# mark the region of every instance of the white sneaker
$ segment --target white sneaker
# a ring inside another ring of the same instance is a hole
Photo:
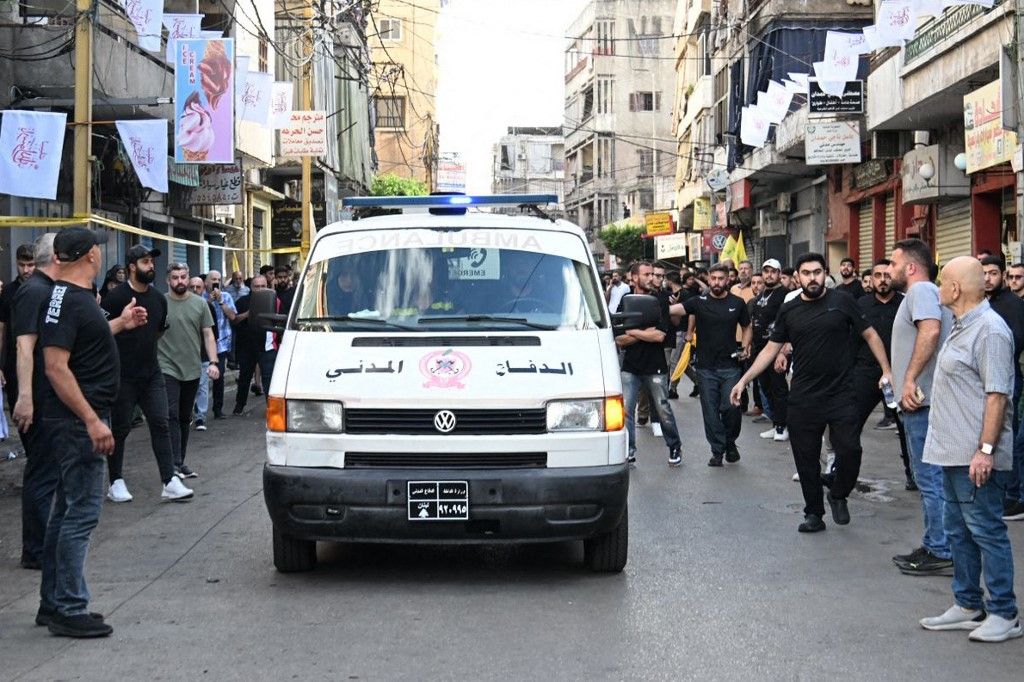
[[[194,491],[186,487],[181,480],[176,474],[163,488],[161,497],[165,500],[176,501],[181,501],[189,499],[193,497]]]
[[[760,432],[759,437],[763,439],[773,439],[776,433],[775,427],[773,427],[761,433]]]
[[[133,497],[129,492],[123,479],[117,479],[111,484],[107,494],[107,499],[116,503],[124,503],[132,501]]]
[[[984,622],[988,622],[983,611],[964,609],[958,605],[954,605],[941,615],[936,617],[928,617],[920,619],[919,623],[923,628],[934,631],[957,630],[970,630],[975,631]]]
[[[657,437],[662,437],[663,434],[661,424],[656,422],[651,424],[651,428],[654,436]]]
[[[971,631],[969,638],[974,641],[991,642],[1001,642],[1010,639],[1022,637],[1024,631],[1018,618],[1008,620],[991,613],[979,627]]]
[[[795,482],[799,482],[800,481],[800,477],[799,473],[794,473],[791,480]]]
[[[772,437],[773,441],[778,442],[788,442],[789,440],[788,427],[780,433],[774,432]]]

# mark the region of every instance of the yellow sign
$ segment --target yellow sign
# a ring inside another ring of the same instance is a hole
[[[703,197],[699,197],[694,200],[693,207],[694,215],[693,230],[698,231],[709,229],[712,225],[712,212],[710,199]]]
[[[646,232],[648,236],[655,236],[672,234],[674,231],[674,227],[671,214],[667,213],[646,213],[645,220]]]
[[[1002,128],[1002,104],[1001,82],[997,80],[964,96],[965,149],[967,158],[966,172],[970,174],[1011,160],[1016,146],[1016,134]]]

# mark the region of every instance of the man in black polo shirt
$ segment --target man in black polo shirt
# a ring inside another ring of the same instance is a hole
[[[897,312],[904,296],[892,288],[892,277],[889,271],[890,261],[884,258],[876,261],[871,271],[872,288],[870,293],[858,299],[857,304],[868,323],[879,334],[888,358],[891,346],[892,331]],[[859,420],[861,431],[873,410],[884,397],[879,382],[882,376],[882,370],[866,343],[857,338],[856,358],[852,378],[858,405]],[[903,427],[898,415],[894,415],[899,438],[906,479],[906,489],[916,490],[911,471]]]
[[[836,457],[834,474],[825,480],[833,518],[837,524],[846,525],[850,520],[846,499],[856,484],[861,458],[860,432],[855,397],[850,378],[853,362],[852,335],[856,333],[864,338],[882,369],[882,377],[891,380],[889,362],[877,332],[871,328],[850,296],[827,290],[825,286],[826,264],[824,257],[816,253],[805,253],[797,260],[796,267],[802,293],[780,309],[769,342],[732,391],[732,403],[738,406],[744,386],[771,366],[784,344],[792,344],[794,375],[789,397],[788,412],[790,440],[805,502],[805,520],[797,530],[807,533],[825,530],[820,455],[825,427],[829,428]]]
[[[840,274],[841,278],[840,282],[836,284],[835,289],[850,295],[856,300],[864,295],[864,289],[859,277],[855,261],[851,258],[842,258],[840,265]]]
[[[692,298],[682,304],[685,314],[692,315],[696,321],[696,333],[702,347],[695,364],[701,387],[701,404],[706,438],[712,450],[708,466],[722,467],[723,458],[732,464],[741,458],[735,443],[741,428],[741,408],[731,405],[729,395],[742,373],[742,361],[748,356],[751,340],[750,316],[742,298],[730,292],[728,287],[729,269],[722,265],[715,265],[709,271],[709,294]],[[737,350],[736,335],[737,326],[742,329],[742,350]]]
[[[789,291],[781,282],[782,265],[777,259],[772,258],[765,261],[762,266],[764,289],[753,301],[752,328],[752,351],[755,358],[769,342],[778,312],[781,308]],[[789,388],[785,373],[776,371],[774,367],[770,367],[756,379],[768,400],[772,427],[759,435],[763,438],[783,442],[788,439],[787,420],[787,408]]]
[[[167,395],[163,376],[157,358],[157,344],[167,325],[167,304],[165,295],[151,285],[156,276],[154,259],[162,252],[140,244],[130,247],[127,256],[127,280],[110,291],[101,304],[109,316],[115,316],[133,300],[147,311],[148,323],[116,337],[120,360],[120,386],[112,413],[112,428],[115,440],[114,452],[109,461],[109,483],[108,499],[118,504],[133,500],[123,477],[126,438],[131,430],[132,416],[137,405],[145,416],[163,488],[161,495],[163,500],[181,501],[190,499],[194,492],[183,485],[175,470],[169,431]]]
[[[667,299],[659,299],[661,310],[660,318],[657,326],[641,330],[630,330],[616,338],[616,345],[624,350],[622,377],[629,442],[628,462],[634,463],[636,448],[635,412],[640,391],[645,388],[650,395],[652,407],[657,413],[664,437],[669,449],[669,466],[679,466],[681,462],[681,443],[674,417],[668,398],[668,388],[669,378],[663,344],[671,324],[669,316]],[[635,285],[639,291],[648,294],[653,293],[653,270],[649,261],[639,264],[635,277]]]

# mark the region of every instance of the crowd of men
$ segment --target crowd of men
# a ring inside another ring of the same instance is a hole
[[[618,312],[629,294],[652,294],[661,305],[658,325],[618,333],[631,464],[637,457],[636,424],[650,418],[654,432],[666,440],[669,467],[682,465],[681,443],[671,401],[678,398],[679,357],[689,351],[695,395],[699,395],[706,439],[710,448],[709,468],[741,461],[737,442],[744,414],[771,426],[760,437],[790,444],[804,501],[801,534],[825,531],[825,502],[837,526],[851,523],[847,500],[857,483],[862,461],[861,433],[880,402],[884,415],[874,428],[896,431],[908,490],[920,492],[924,532],[919,548],[891,559],[901,574],[952,576],[953,606],[942,615],[920,619],[928,630],[968,630],[971,640],[997,642],[1023,636],[1013,589],[1013,561],[1006,521],[1024,520],[1024,433],[1018,415],[1023,379],[1019,362],[1024,344],[1024,263],[1005,267],[1003,257],[986,252],[950,260],[939,272],[929,245],[915,238],[896,242],[892,254],[860,272],[851,258],[843,259],[836,279],[822,254],[804,253],[788,268],[770,257],[756,273],[751,262],[721,262],[705,270],[666,271],[660,264],[641,261],[604,279],[609,310]]]
[[[6,403],[25,450],[22,498],[22,567],[41,570],[40,605],[34,622],[58,636],[102,638],[113,631],[100,614],[90,612],[84,569],[91,531],[98,525],[104,497],[114,504],[133,500],[126,482],[125,443],[139,410],[144,418],[162,486],[161,500],[187,503],[195,494],[182,481],[199,476],[186,460],[190,429],[204,430],[208,407],[203,396],[212,393],[214,419],[223,419],[225,372],[231,355],[240,367],[234,414],[242,415],[250,392],[263,392],[251,383],[258,365],[263,387],[269,387],[278,340],[249,319],[250,291],[276,286],[278,305],[286,309],[294,293],[290,268],[267,266],[246,285],[237,271],[225,287],[217,270],[191,278],[187,264],[171,262],[166,271],[167,294],[155,289],[157,249],[137,244],[128,249],[126,267],[114,266],[100,290],[95,286],[103,259],[99,245],[106,243],[106,235],[83,228],[68,228],[17,248],[18,277],[0,292],[0,347]]]

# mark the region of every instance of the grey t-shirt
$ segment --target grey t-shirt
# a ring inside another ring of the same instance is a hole
[[[909,288],[897,312],[893,326],[890,354],[894,389],[898,397],[901,394],[906,372],[913,353],[917,335],[916,322],[932,319],[941,321],[940,336],[937,348],[942,346],[949,334],[952,324],[952,314],[940,305],[938,288],[932,282],[918,282]],[[917,378],[917,383],[925,395],[924,405],[930,405],[937,350]]]

